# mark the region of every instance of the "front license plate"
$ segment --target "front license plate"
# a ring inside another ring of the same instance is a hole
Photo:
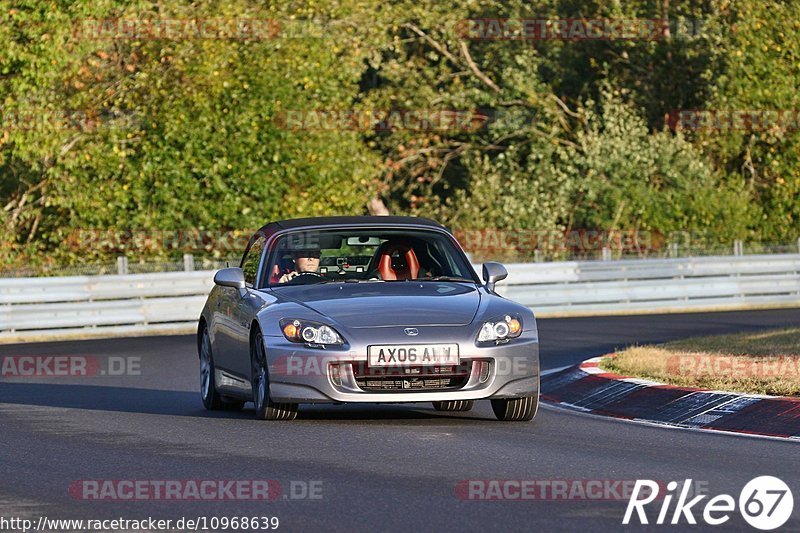
[[[368,346],[368,365],[375,367],[433,365],[459,365],[458,344],[415,344],[413,345],[378,345]]]

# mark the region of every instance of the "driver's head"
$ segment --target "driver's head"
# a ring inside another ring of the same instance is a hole
[[[292,255],[298,273],[307,272],[312,272],[316,273],[319,269],[320,263],[320,252],[319,248],[314,250],[301,250],[293,252]]]

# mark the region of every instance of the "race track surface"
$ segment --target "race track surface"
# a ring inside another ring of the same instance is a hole
[[[251,403],[238,413],[204,411],[197,390],[199,374],[194,337],[175,336],[0,346],[2,356],[51,355],[87,356],[105,369],[108,358],[140,364],[140,369],[121,376],[2,378],[0,389],[0,516],[7,517],[170,519],[205,517],[278,516],[285,531],[487,531],[579,530],[610,531],[618,530],[628,500],[599,501],[576,494],[561,500],[473,501],[463,499],[467,480],[536,480],[547,483],[601,481],[607,484],[644,478],[664,482],[692,479],[712,496],[723,493],[737,497],[746,482],[759,475],[779,476],[795,490],[795,512],[786,529],[800,531],[800,443],[656,427],[581,414],[543,405],[533,423],[496,423],[487,402],[478,402],[472,413],[440,414],[428,404],[380,406],[302,406],[298,420],[287,423],[253,421]],[[629,344],[800,324],[800,309],[753,312],[539,320],[543,369],[560,368]],[[264,480],[277,480],[283,491],[276,501],[90,500],[68,490],[86,480]],[[752,530],[736,512],[722,529]],[[304,485],[320,491],[318,499],[302,498]],[[651,523],[657,517],[660,502],[648,506]],[[693,513],[701,521],[703,501]]]

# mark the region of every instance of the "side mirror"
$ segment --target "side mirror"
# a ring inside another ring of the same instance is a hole
[[[239,267],[223,268],[217,272],[214,277],[214,282],[216,285],[241,289],[245,289],[245,282],[243,270]]]
[[[489,291],[494,291],[496,283],[505,279],[508,275],[506,268],[501,263],[493,262],[488,262],[483,264],[483,279],[486,283],[485,287]]]

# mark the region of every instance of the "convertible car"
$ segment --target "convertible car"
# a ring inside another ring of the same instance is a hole
[[[296,418],[299,403],[376,403],[431,402],[437,411],[469,411],[477,400],[488,399],[497,418],[504,421],[530,421],[537,413],[540,375],[537,326],[532,311],[495,293],[495,284],[508,276],[500,263],[484,263],[482,283],[455,237],[438,223],[421,217],[327,217],[287,220],[267,224],[252,236],[238,268],[219,269],[214,278],[215,284],[201,313],[197,335],[201,374],[201,397],[206,409],[241,409],[246,402],[253,401],[257,419],[288,420]]]

